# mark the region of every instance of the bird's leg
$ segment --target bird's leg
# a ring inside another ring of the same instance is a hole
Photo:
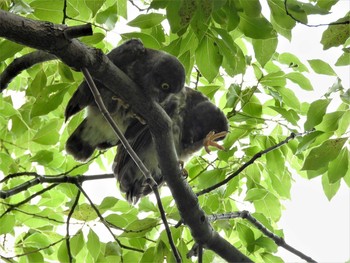
[[[215,140],[222,138],[224,138],[228,132],[224,131],[217,133],[216,133],[213,131],[212,131],[208,133],[204,140],[203,144],[206,152],[209,154],[210,152],[209,146],[212,146],[220,150],[225,150],[225,148],[221,145],[218,144]]]
[[[182,172],[182,176],[186,179],[188,177],[188,173],[186,169],[184,167],[184,162],[181,160],[178,161],[180,168],[180,169]]]

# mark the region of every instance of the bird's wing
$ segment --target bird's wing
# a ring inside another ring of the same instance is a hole
[[[126,72],[129,65],[145,53],[145,49],[141,41],[133,39],[126,42],[113,50],[107,54],[107,57],[119,68],[123,71]],[[89,105],[94,104],[94,99],[86,81],[83,81],[78,88],[68,103],[66,108],[65,115],[66,120]],[[95,80],[96,85],[99,90],[106,89],[103,84]]]

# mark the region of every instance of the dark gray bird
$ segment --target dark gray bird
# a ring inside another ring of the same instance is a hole
[[[177,58],[167,53],[161,51],[145,48],[141,41],[134,39],[128,41],[110,52],[107,56],[112,62],[134,81],[143,92],[158,102],[162,102],[171,94],[177,93],[184,88],[185,74],[184,68]],[[86,107],[88,108],[87,116],[67,140],[66,147],[66,151],[80,161],[86,161],[93,153],[95,149],[105,149],[116,145],[118,140],[115,134],[99,110],[85,80],[78,88],[68,103],[65,113],[66,120],[78,112]],[[123,133],[125,132],[129,124],[134,120],[135,116],[130,107],[118,98],[100,82],[96,81],[96,84],[101,94],[103,100],[108,110]]]
[[[162,106],[173,121],[173,127],[174,142],[180,163],[184,161],[203,146],[211,145],[221,149],[223,148],[215,142],[224,138],[228,130],[228,122],[226,117],[223,112],[199,92],[186,87],[185,89],[178,93],[170,95]],[[113,165],[113,171],[119,183],[121,191],[126,193],[126,197],[129,202],[136,203],[140,197],[147,195],[152,191],[150,187],[145,184],[145,178],[124,148],[120,144]],[[128,128],[125,135],[136,153],[140,158],[151,173],[158,185],[162,184],[164,180],[158,163],[156,149],[150,132],[146,125],[143,126],[135,120]]]

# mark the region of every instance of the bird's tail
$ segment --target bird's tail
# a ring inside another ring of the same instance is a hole
[[[96,145],[92,145],[91,142],[87,141],[83,139],[83,136],[86,132],[87,125],[86,124],[87,120],[85,119],[71,135],[68,139],[66,143],[66,149],[67,153],[71,154],[76,160],[84,162],[88,160],[91,156],[96,148]]]

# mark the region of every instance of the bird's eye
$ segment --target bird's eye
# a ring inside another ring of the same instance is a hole
[[[162,83],[161,86],[162,89],[165,90],[169,89],[170,87],[171,86],[167,83]]]

